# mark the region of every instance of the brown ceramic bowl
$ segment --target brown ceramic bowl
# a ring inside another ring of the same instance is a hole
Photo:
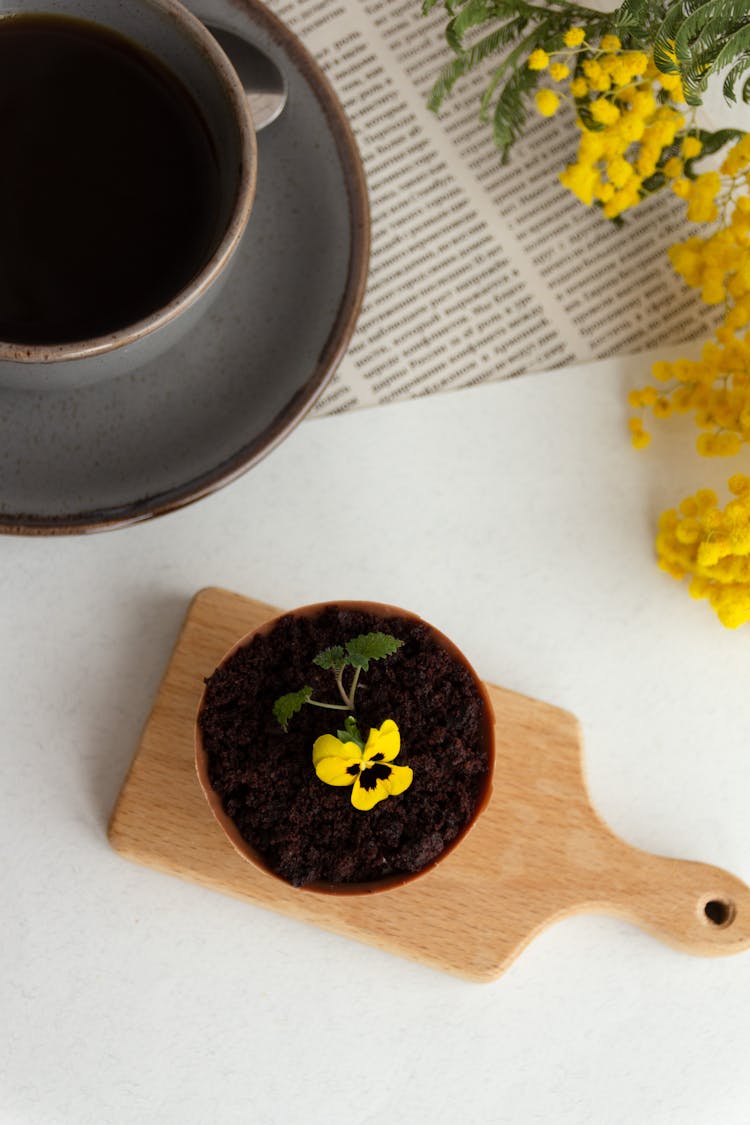
[[[433,860],[416,872],[401,873],[364,883],[336,883],[312,882],[296,889],[329,894],[371,894],[400,886],[424,875],[458,846],[468,833],[487,804],[491,794],[495,755],[494,738],[494,716],[491,701],[484,685],[466,658],[450,639],[415,614],[388,604],[360,601],[337,601],[306,606],[278,616],[240,638],[223,657],[217,669],[222,668],[238,650],[246,646],[256,637],[269,635],[283,616],[314,617],[329,608],[338,608],[386,617],[398,617],[427,627],[434,641],[468,672],[478,692],[483,705],[482,738],[489,766],[473,815],[459,835]],[[271,869],[256,849],[245,840],[234,822],[224,810],[221,797],[214,790],[209,779],[208,756],[203,744],[200,720],[208,690],[204,688],[198,708],[195,726],[195,759],[198,778],[211,811],[230,842],[241,856],[260,870],[288,886],[292,885]]]

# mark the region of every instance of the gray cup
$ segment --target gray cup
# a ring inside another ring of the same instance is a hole
[[[201,110],[213,140],[219,166],[221,189],[221,236],[215,249],[194,279],[163,306],[137,322],[101,337],[55,345],[30,345],[0,341],[0,385],[36,391],[65,388],[124,373],[148,361],[173,344],[206,309],[227,276],[227,269],[247,224],[255,189],[257,165],[257,145],[246,96],[231,64],[206,28],[176,0],[0,0],[0,20],[13,15],[47,14],[84,19],[119,33],[159,58],[186,87]]]

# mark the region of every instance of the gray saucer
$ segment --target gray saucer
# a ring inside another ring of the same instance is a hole
[[[343,112],[316,64],[287,29],[256,0],[189,0],[188,6],[206,21],[247,36],[277,62],[289,83],[289,102],[281,118],[259,135],[258,189],[249,226],[227,285],[205,317],[174,349],[149,365],[117,379],[72,391],[36,395],[0,389],[0,531],[20,533],[78,532],[117,527],[169,511],[204,496],[244,472],[286,436],[308,410],[333,374],[351,335],[364,291],[369,243],[367,199],[361,163]]]

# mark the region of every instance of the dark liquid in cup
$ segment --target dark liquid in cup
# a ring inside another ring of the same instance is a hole
[[[166,305],[205,265],[219,239],[220,186],[218,165],[210,135],[195,102],[180,81],[155,58],[121,36],[84,21],[52,16],[23,16],[0,19],[0,340],[32,344],[64,343],[98,336],[124,327]]]

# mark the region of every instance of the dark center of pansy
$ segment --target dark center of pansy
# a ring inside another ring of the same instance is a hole
[[[378,780],[384,780],[390,777],[392,771],[390,765],[374,762],[371,764],[366,764],[364,769],[360,772],[359,783],[360,787],[365,790],[370,790],[375,788]]]

